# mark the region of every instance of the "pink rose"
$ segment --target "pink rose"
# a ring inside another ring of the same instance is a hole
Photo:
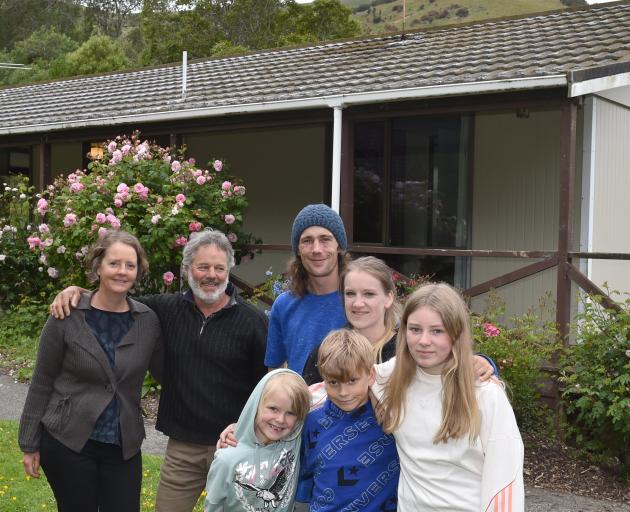
[[[120,228],[121,224],[120,220],[116,218],[117,219],[113,219],[110,223],[110,225],[113,229],[117,229]]]
[[[158,223],[161,218],[162,217],[158,214],[154,215],[153,215],[151,219],[151,223],[155,225]]]
[[[100,227],[98,230],[98,236],[99,238],[103,236],[107,233],[107,229],[103,227]]]
[[[206,178],[203,176],[198,176],[196,179],[196,181],[198,185],[202,185],[206,183]]]
[[[98,224],[103,224],[106,222],[107,218],[105,214],[103,213],[97,213],[95,219]]]
[[[196,159],[192,157],[190,159],[189,157],[188,163],[191,165],[195,165],[196,161]]]
[[[58,270],[53,267],[49,267],[47,270],[48,274],[51,278],[56,279],[59,275],[59,274]]]
[[[131,148],[132,147],[128,144],[125,144],[121,149],[121,153],[125,156],[130,152]]]
[[[129,188],[127,184],[123,183],[120,183],[117,187],[117,192],[120,193],[127,193],[129,192]]]
[[[65,227],[69,227],[77,222],[77,219],[76,214],[71,213],[67,213],[64,218],[63,223]]]
[[[168,271],[163,274],[163,279],[164,283],[168,286],[172,284],[174,280],[175,277],[173,273],[169,271]]]
[[[483,324],[483,329],[486,336],[490,337],[494,337],[498,336],[501,332],[499,328],[490,323],[487,322]]]
[[[234,193],[241,196],[245,195],[246,191],[245,187],[244,186],[236,185],[238,186],[234,186],[233,189]]]
[[[111,158],[109,162],[109,165],[114,165],[121,161],[123,156],[121,151],[116,149],[113,153]]]
[[[224,221],[229,225],[233,224],[235,221],[236,220],[234,215],[230,214],[226,214],[224,218]]]
[[[221,161],[219,160],[215,160],[213,163],[213,167],[216,172],[220,172],[222,169],[223,165]]]
[[[222,190],[226,191],[230,191],[232,185],[230,181],[224,181],[221,186]]]
[[[181,169],[181,165],[179,161],[176,160],[171,163],[171,170],[174,172],[179,172]]]
[[[182,236],[180,236],[176,238],[175,242],[177,246],[184,246],[187,244],[187,240],[186,237]]]
[[[115,207],[119,208],[122,207],[123,203],[121,199],[120,198],[116,198],[114,201],[114,203]]]
[[[232,243],[235,243],[238,239],[237,235],[235,233],[231,232],[229,232],[227,236],[228,240]]]
[[[107,148],[109,153],[111,154],[116,150],[117,146],[117,145],[116,141],[112,141],[108,144]]]
[[[180,193],[176,195],[175,199],[177,203],[183,203],[186,201],[186,197],[185,195]]]
[[[83,257],[83,256],[82,252],[78,251],[75,253],[75,257],[77,260],[81,260]]]
[[[194,221],[189,224],[189,231],[194,232],[200,231],[202,227],[202,225],[201,223],[197,221]]]
[[[203,174],[201,170],[197,169],[193,171],[192,174],[195,177],[197,177]]]
[[[43,234],[46,234],[50,232],[49,226],[46,224],[40,224],[38,228],[38,231]]]
[[[46,212],[48,207],[48,202],[43,198],[38,199],[37,207],[38,213],[43,216]]]
[[[29,245],[29,249],[33,250],[41,245],[41,240],[39,237],[35,236],[27,237],[27,241]]]

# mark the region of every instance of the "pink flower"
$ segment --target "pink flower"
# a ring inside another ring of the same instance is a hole
[[[117,146],[117,145],[116,141],[112,141],[108,144],[107,148],[109,153],[112,154],[116,150]]]
[[[186,237],[182,236],[180,236],[176,238],[175,242],[177,246],[184,246],[187,244],[187,240]]]
[[[170,163],[171,161],[171,156],[167,154],[167,155],[164,156],[163,159],[165,162]]]
[[[38,201],[37,206],[38,213],[41,215],[45,214],[48,208],[48,203],[44,198],[40,198]]]
[[[245,187],[243,186],[237,185],[233,187],[233,189],[234,193],[241,196],[245,195],[246,191]]]
[[[235,233],[231,232],[230,231],[227,235],[228,240],[232,243],[235,243],[238,239],[237,235]]]
[[[114,165],[121,161],[123,157],[122,152],[119,150],[115,150],[113,153],[111,158],[109,162],[109,165]]]
[[[232,185],[230,181],[224,181],[221,186],[222,190],[226,191],[230,191]]]
[[[490,337],[494,337],[498,336],[501,332],[499,328],[493,325],[492,323],[487,322],[483,324],[483,329],[486,336]]]
[[[123,204],[122,199],[118,198],[116,198],[115,197],[114,202],[115,207],[119,208],[122,207]]]
[[[189,231],[194,232],[200,231],[202,227],[202,225],[201,223],[197,221],[194,221],[189,224]]]
[[[103,213],[97,213],[95,219],[98,224],[103,224],[106,222],[107,218],[105,214]]]
[[[132,147],[128,144],[125,144],[121,149],[121,153],[125,156],[130,152],[131,148]]]
[[[54,239],[52,238],[48,238],[42,241],[42,246],[46,247],[50,247],[54,242]]]
[[[177,203],[183,203],[186,201],[186,197],[185,195],[180,193],[176,195],[175,199]]]
[[[98,230],[98,234],[99,238],[103,236],[107,233],[107,229],[103,227],[100,227]]]
[[[75,257],[77,260],[81,260],[83,257],[83,256],[82,252],[78,251],[75,253]]]
[[[85,188],[85,185],[79,181],[75,181],[71,186],[70,184],[70,192],[75,192],[73,193],[80,192]]]
[[[142,192],[145,188],[145,186],[140,182],[139,182],[135,184],[133,188],[134,188],[134,192],[138,193],[138,194]]]
[[[116,218],[116,219],[111,221],[110,224],[112,228],[112,229],[116,229],[120,228],[121,224],[120,220]],[[99,230],[100,232],[100,227]]]
[[[27,241],[29,245],[29,250],[33,250],[41,245],[41,239],[36,236],[32,236],[27,238]]]
[[[43,234],[46,234],[50,232],[49,226],[48,225],[43,223],[44,224],[40,224],[38,228],[38,231]]]
[[[202,185],[206,183],[206,178],[203,176],[198,176],[196,179],[196,181],[198,185]]]
[[[63,223],[65,227],[69,227],[77,222],[77,219],[76,214],[71,213],[67,213],[64,218]]]
[[[154,215],[153,215],[151,219],[151,223],[155,225],[158,223],[161,218],[162,217],[158,214]]]
[[[173,273],[169,271],[168,271],[163,274],[163,279],[164,283],[168,286],[172,284],[174,280],[174,276],[175,277]]]
[[[197,177],[203,174],[201,170],[197,169],[193,171],[192,174],[195,177]]]
[[[52,278],[55,279],[59,276],[59,274],[58,270],[53,267],[49,267],[47,270],[48,275]]]
[[[57,253],[60,254],[64,254],[66,251],[66,247],[63,245],[62,245],[57,248]]]
[[[226,214],[224,217],[224,221],[229,225],[233,224],[235,221],[236,220],[234,215],[230,214]]]
[[[216,172],[220,172],[222,169],[223,165],[221,161],[219,160],[215,160],[213,163],[213,167]]]
[[[196,159],[192,157],[190,159],[189,157],[188,163],[191,165],[195,165],[196,161]]]
[[[171,163],[171,170],[174,172],[179,172],[181,169],[181,165],[179,161],[176,160]]]

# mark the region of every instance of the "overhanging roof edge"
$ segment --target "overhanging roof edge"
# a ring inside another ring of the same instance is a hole
[[[37,133],[83,127],[104,126],[113,126],[123,124],[146,122],[156,122],[194,118],[257,113],[327,107],[357,105],[369,103],[447,96],[475,94],[567,86],[567,76],[563,74],[540,77],[531,77],[515,79],[460,83],[350,94],[336,94],[293,100],[266,101],[244,104],[154,112],[96,118],[86,120],[82,119],[4,128],[0,128],[0,135]]]

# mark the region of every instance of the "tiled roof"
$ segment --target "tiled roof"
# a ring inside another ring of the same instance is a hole
[[[176,112],[272,102],[302,101],[317,98],[439,86],[561,76],[577,71],[630,61],[630,0],[578,10],[570,10],[528,17],[416,32],[404,38],[393,36],[338,42],[302,48],[269,51],[238,57],[197,61],[189,63],[186,99],[181,96],[181,67],[177,65],[0,89],[0,133],[23,131],[41,131],[70,125],[93,124],[94,119],[111,119],[121,116],[166,115]]]

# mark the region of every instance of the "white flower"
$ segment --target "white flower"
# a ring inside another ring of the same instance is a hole
[[[630,350],[626,350],[625,353],[626,357],[630,358]]]
[[[173,215],[177,215],[179,213],[179,209],[177,207],[173,207],[171,211],[171,212]]]
[[[60,254],[64,254],[66,250],[66,247],[63,245],[62,245],[57,248],[57,253]]]
[[[6,255],[2,254],[0,254],[0,262],[4,262],[6,258]]]
[[[21,198],[19,199],[25,199],[26,197],[27,196],[23,193],[21,193],[19,197]]]

